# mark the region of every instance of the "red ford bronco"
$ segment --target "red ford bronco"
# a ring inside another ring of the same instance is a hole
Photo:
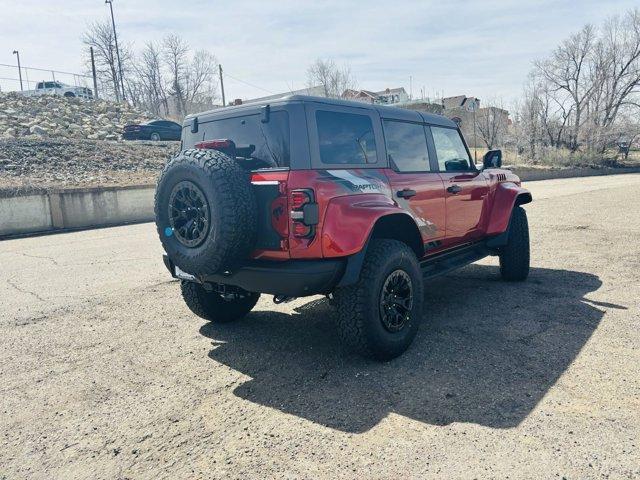
[[[180,279],[184,301],[196,315],[214,322],[229,322],[245,316],[256,304],[261,293],[271,294],[277,304],[300,296],[327,295],[337,310],[336,321],[339,336],[347,346],[364,356],[384,360],[398,356],[412,344],[423,314],[423,281],[491,255],[499,256],[501,276],[507,281],[525,280],[529,270],[529,242],[527,218],[522,205],[533,201],[530,193],[521,187],[519,177],[501,167],[501,151],[490,151],[484,156],[482,169],[477,168],[455,123],[445,117],[403,109],[316,97],[293,96],[263,104],[247,104],[189,116],[184,120],[181,152],[167,164],[157,184],[155,207],[157,229],[166,254],[163,259],[173,277]]]

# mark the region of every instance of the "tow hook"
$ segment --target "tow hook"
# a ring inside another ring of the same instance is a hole
[[[294,297],[283,295],[274,295],[273,300],[274,304],[281,304],[288,303],[296,299],[298,297]]]

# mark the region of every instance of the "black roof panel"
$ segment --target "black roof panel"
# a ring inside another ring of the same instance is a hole
[[[244,111],[248,113],[261,107],[268,104],[272,106],[284,105],[290,103],[317,103],[331,105],[351,107],[377,111],[381,117],[389,119],[424,122],[432,124],[455,128],[457,125],[451,120],[443,116],[429,113],[389,106],[332,98],[301,95],[292,95],[266,101],[246,102],[241,105],[224,107],[200,113],[188,115],[185,120],[195,117],[219,117],[226,117],[235,112],[240,113]],[[208,121],[204,119],[201,118],[200,121]]]

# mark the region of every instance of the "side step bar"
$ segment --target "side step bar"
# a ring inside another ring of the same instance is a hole
[[[445,274],[479,260],[494,253],[487,247],[484,242],[479,242],[454,249],[437,254],[420,262],[420,265],[424,278],[433,278]]]

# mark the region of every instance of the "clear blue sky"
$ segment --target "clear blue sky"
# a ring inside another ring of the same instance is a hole
[[[349,64],[361,88],[372,89],[401,86],[409,90],[409,77],[413,76],[413,95],[418,96],[423,85],[428,95],[475,95],[481,98],[501,97],[508,102],[517,97],[533,60],[546,54],[565,37],[586,23],[598,24],[606,17],[637,5],[637,1],[616,0],[600,1],[411,1],[304,1],[113,0],[120,40],[140,48],[147,40],[157,40],[170,31],[180,34],[194,47],[205,48],[214,53],[229,74],[263,88],[264,91],[230,79],[226,81],[227,98],[250,98],[305,87],[306,66],[317,57],[333,58],[338,64]],[[19,49],[23,65],[83,72],[81,35],[89,22],[108,18],[108,7],[103,0],[0,0],[0,63],[15,63],[14,49]],[[15,76],[17,72],[0,66],[0,77]],[[3,91],[18,85],[0,80]]]

